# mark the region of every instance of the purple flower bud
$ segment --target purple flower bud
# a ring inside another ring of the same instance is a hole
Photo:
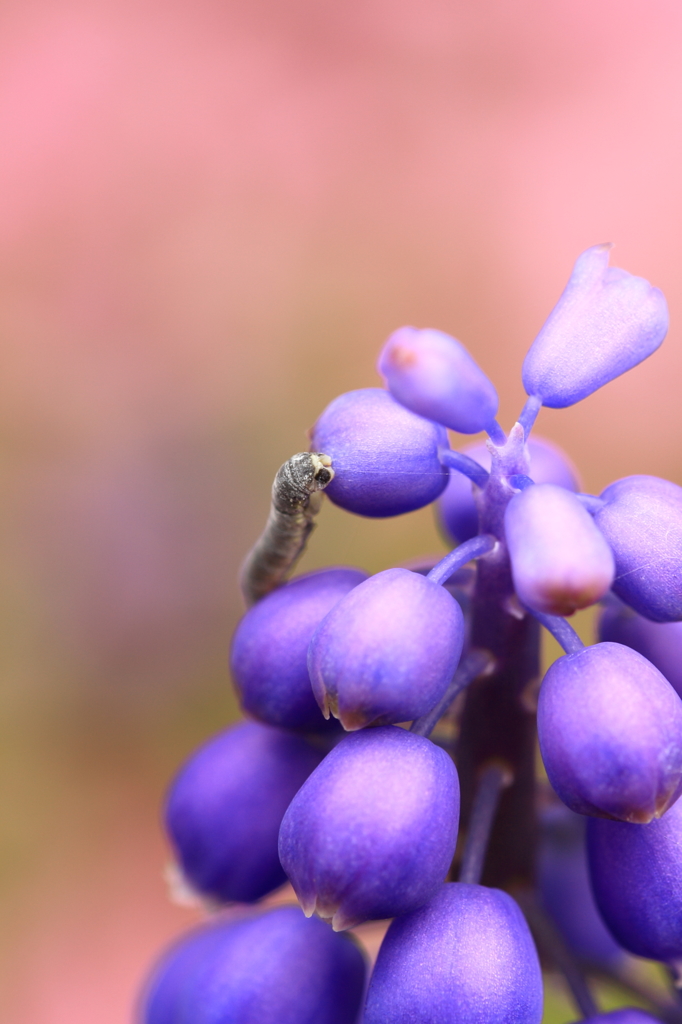
[[[578,257],[566,288],[527,354],[523,366],[523,381],[527,394],[539,396],[546,407],[563,408],[578,402],[651,355],[662,343],[668,328],[668,313],[665,299],[661,291],[642,279],[617,268],[608,268],[610,245],[597,245],[585,251]]]
[[[663,623],[653,622],[636,613],[630,608],[614,600],[613,604],[609,604],[603,611],[599,621],[599,640],[619,643],[629,647],[646,657],[666,678],[678,693],[682,697],[682,622]]]
[[[232,642],[231,667],[236,685],[240,693],[242,706],[248,713],[269,724],[286,728],[319,731],[327,727],[312,690],[307,665],[307,653],[311,638],[324,617],[344,595],[368,577],[364,572],[349,568],[332,568],[300,576],[274,591],[251,608],[239,623]]]
[[[393,397],[411,411],[461,433],[472,434],[484,430],[495,418],[499,404],[496,390],[463,345],[454,338],[438,330],[403,327],[391,335],[385,344],[378,361],[378,370],[382,374]]]
[[[540,691],[538,710],[538,737],[543,761],[553,788],[568,807],[578,813],[645,823],[665,812],[682,790],[682,701],[661,673],[651,663],[631,649],[614,643],[601,643],[560,658],[547,670]]]
[[[353,513],[371,517],[388,517],[415,510],[434,501],[447,485],[448,471],[439,460],[438,449],[449,446],[444,428],[411,412],[398,403],[386,390],[369,388],[340,395],[326,408],[311,431],[311,450],[322,452],[331,457],[335,475],[325,492],[334,503]]]
[[[520,600],[532,610],[555,615],[569,615],[598,601],[610,589],[615,569],[612,551],[590,515],[573,494],[564,488],[551,484],[536,484],[515,495],[508,504],[505,515],[505,534],[509,551],[515,588]]]
[[[296,795],[284,817],[280,833],[279,856],[305,912],[330,919],[335,930],[350,928],[368,919],[382,919],[412,911],[427,901],[445,878],[455,849],[459,811],[459,784],[454,764],[445,752],[425,738],[393,726],[365,730],[346,737],[332,750]]]
[[[525,919],[512,897],[500,890],[462,883],[449,883],[441,886],[426,905],[392,923],[382,944],[367,995],[364,1024],[409,1024],[439,1022],[454,1024],[538,1024],[542,1019],[543,997],[542,978],[537,954]]]
[[[179,772],[169,790],[165,812],[166,826],[186,879],[199,892],[219,901],[254,901],[283,883],[286,879],[277,854],[278,831],[285,811],[294,795],[320,761],[323,756],[300,737],[258,723],[244,723],[219,734],[194,753]]]
[[[622,946],[636,955],[666,962],[678,970],[682,952],[682,801],[678,801],[659,819],[644,825],[593,819],[588,821],[587,834],[588,855],[593,889],[599,909],[610,930]]]
[[[655,1018],[639,1008],[622,1008],[618,1010],[584,1019],[575,1024],[660,1024],[659,1018]]]
[[[642,615],[659,623],[682,620],[682,488],[669,481],[651,476],[637,475],[621,479],[607,487],[600,496],[607,504],[595,514],[595,521],[611,546],[616,560],[616,575],[612,589],[620,598]]]
[[[479,529],[478,512],[474,499],[471,481],[461,473],[451,470],[449,483],[437,503],[438,518],[447,539],[462,543],[476,535]],[[526,443],[530,462],[529,476],[538,484],[551,483],[575,492],[579,490],[577,472],[566,454],[551,442],[533,435]],[[491,454],[485,443],[477,443],[463,448],[462,452],[472,458],[489,471],[491,467]]]
[[[350,938],[335,934],[319,920],[306,920],[298,907],[280,907],[266,912],[212,924],[185,937],[165,955],[153,973],[144,996],[141,1017],[144,1024],[209,1024],[232,1021],[242,1024],[355,1024],[364,988],[365,966],[363,955]]]
[[[580,960],[607,970],[618,967],[624,959],[624,952],[607,929],[597,909],[590,885],[585,838],[586,818],[560,805],[548,809],[542,819],[542,836],[538,852],[537,877],[541,903],[555,924],[569,948]]]
[[[411,721],[430,710],[444,694],[460,659],[464,635],[463,615],[457,602],[443,586],[407,569],[393,568],[371,577],[346,595],[325,617],[311,641],[308,662],[313,691],[326,717],[332,712],[347,730],[355,730],[372,723],[393,723]]]

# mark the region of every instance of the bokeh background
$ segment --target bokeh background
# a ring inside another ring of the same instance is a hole
[[[595,242],[616,241],[613,261],[663,287],[672,310],[670,338],[647,363],[571,410],[542,412],[538,431],[562,444],[581,468],[585,489],[596,491],[621,474],[654,473],[682,483],[682,52],[682,6],[675,0],[99,0],[5,0],[0,11],[0,430],[3,495],[0,516],[0,980],[4,1020],[16,1024],[116,1024],[128,1020],[139,984],[159,948],[196,918],[167,902],[161,873],[167,854],[158,823],[163,786],[185,754],[236,715],[226,664],[229,635],[242,610],[234,577],[267,511],[270,480],[281,461],[306,446],[305,431],[337,392],[377,383],[374,360],[385,335],[403,323],[442,328],[462,339],[500,388],[502,424],[512,423],[523,401],[519,372],[523,354],[558,296],[577,254]],[[441,547],[429,510],[386,522],[363,521],[326,506],[303,566],[350,562],[374,571]],[[553,1022],[571,1018],[557,1001]]]

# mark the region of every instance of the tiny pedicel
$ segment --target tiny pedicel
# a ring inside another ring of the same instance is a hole
[[[233,637],[230,666],[246,720],[209,740],[180,770],[167,795],[165,821],[175,860],[174,883],[203,903],[212,919],[161,957],[139,1002],[141,1024],[540,1024],[543,1012],[542,966],[564,973],[580,1018],[592,1024],[637,1024],[682,1021],[682,1004],[671,983],[670,996],[638,988],[626,968],[632,954],[661,961],[674,983],[682,972],[682,487],[641,474],[612,482],[599,496],[580,493],[575,468],[557,446],[530,435],[540,407],[567,408],[653,354],[667,334],[668,316],[664,295],[643,279],[609,266],[609,245],[597,245],[580,254],[564,291],[525,358],[522,378],[529,399],[508,434],[497,421],[497,391],[460,342],[437,329],[399,328],[386,341],[377,364],[387,387],[353,390],[334,399],[312,427],[310,451],[294,455],[276,474],[269,522],[241,571],[247,610]],[[397,516],[433,503],[441,528],[455,546],[440,562],[415,569],[396,566],[372,575],[339,565],[291,578],[324,496],[349,513],[377,518]],[[392,919],[371,973],[352,930],[367,921]],[[616,978],[639,1005],[608,1012],[597,1004],[592,978]],[[586,647],[568,621],[574,611],[601,603],[598,641]],[[540,628],[549,630],[565,651],[538,685]],[[266,898],[288,878],[300,905],[273,906]],[[450,448],[447,429],[469,436],[484,431],[489,439]],[[549,783],[537,781],[538,746]]]

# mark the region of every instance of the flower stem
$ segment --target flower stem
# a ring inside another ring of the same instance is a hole
[[[442,448],[439,453],[439,457],[442,464],[463,474],[479,487],[484,487],[489,477],[489,472],[475,460],[460,452],[447,448]]]
[[[525,438],[527,439],[533,427],[538,414],[542,406],[542,400],[537,396],[530,396],[527,400],[521,413],[518,420],[524,430]]]
[[[496,420],[492,420],[485,428],[486,432],[494,444],[498,446],[502,446],[506,444],[507,436],[503,429]]]
[[[495,536],[484,534],[470,539],[453,550],[439,562],[435,566],[427,575],[427,579],[439,584],[444,584],[460,568],[473,559],[479,558],[488,553],[494,548],[497,542]]]
[[[583,974],[554,924],[539,904],[533,893],[526,891],[514,893],[522,909],[538,946],[563,974],[569,987],[577,1008],[584,1018],[590,1018],[599,1015],[599,1010]]]
[[[423,736],[428,737],[439,720],[447,711],[457,696],[472,682],[491,668],[494,663],[494,657],[487,651],[473,650],[462,659],[444,696],[433,709],[414,721],[411,726],[410,731]]]
[[[513,782],[501,795],[498,812],[493,822],[482,881],[487,885],[506,888],[533,883],[537,832],[535,801],[535,761],[536,739],[535,714],[526,695],[539,674],[539,624],[529,615],[516,615],[512,612],[514,588],[504,537],[504,512],[515,491],[509,486],[509,477],[528,474],[529,461],[522,427],[516,423],[503,447],[492,449],[491,477],[478,502],[481,530],[498,538],[500,543],[495,556],[478,561],[475,589],[471,598],[471,647],[490,651],[495,660],[493,670],[472,683],[467,690],[457,746],[457,766],[460,777],[462,827],[467,829],[481,772],[488,764],[503,761],[513,773]]]
[[[584,649],[585,645],[574,629],[570,625],[563,617],[546,614],[529,609],[532,615],[547,629],[560,645],[567,654],[572,654]]]
[[[467,837],[463,853],[459,882],[478,885],[482,874],[492,826],[502,792],[512,781],[511,772],[500,761],[487,766],[481,773],[470,817]]]

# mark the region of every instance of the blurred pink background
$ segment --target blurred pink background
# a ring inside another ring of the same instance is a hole
[[[538,431],[562,444],[580,467],[588,491],[633,471],[682,480],[682,349],[682,8],[677,0],[344,0],[176,0],[162,4],[149,0],[8,0],[0,14],[0,422],[4,495],[0,525],[2,633],[0,704],[0,971],[4,1020],[21,1024],[117,1024],[128,1019],[141,980],[161,946],[195,919],[167,902],[160,872],[167,854],[158,824],[161,794],[176,765],[200,740],[236,715],[225,661],[230,632],[241,610],[234,576],[266,513],[271,478],[280,462],[306,445],[305,431],[337,392],[377,383],[374,360],[385,335],[403,323],[443,328],[465,342],[501,390],[501,423],[511,425],[523,402],[520,362],[582,250],[599,241],[617,242],[611,261],[660,285],[669,299],[672,329],[662,349],[647,363],[571,410],[542,412]],[[303,567],[345,561],[376,570],[441,547],[428,510],[388,522],[363,521],[326,507]]]

